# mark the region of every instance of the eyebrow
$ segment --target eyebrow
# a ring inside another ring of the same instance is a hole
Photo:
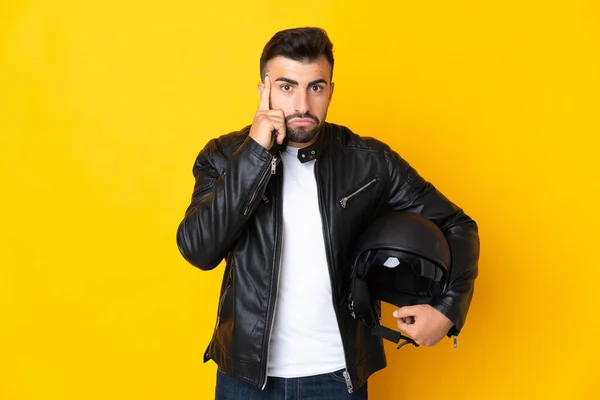
[[[276,82],[279,81],[288,83],[294,85],[298,85],[298,82],[292,79],[282,77],[275,79]],[[326,80],[321,78],[322,79],[319,79],[309,82],[307,86],[311,86],[315,85],[319,83],[323,83],[327,84],[327,82]]]

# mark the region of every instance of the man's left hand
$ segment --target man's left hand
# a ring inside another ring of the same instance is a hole
[[[449,331],[453,324],[445,315],[429,305],[416,305],[398,308],[393,314],[396,319],[399,330],[415,341],[417,344],[425,346],[432,346],[438,343]]]

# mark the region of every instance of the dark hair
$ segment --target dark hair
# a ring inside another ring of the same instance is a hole
[[[282,56],[289,59],[306,62],[316,60],[324,55],[331,66],[331,74],[333,75],[334,58],[333,55],[333,45],[324,29],[312,27],[304,27],[285,30],[277,32],[264,47],[260,60],[260,71],[261,79],[264,79],[266,66],[269,61],[278,56]]]

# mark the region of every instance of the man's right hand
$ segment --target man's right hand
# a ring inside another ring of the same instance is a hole
[[[282,110],[270,110],[270,98],[271,84],[269,76],[265,76],[263,89],[261,93],[259,107],[254,118],[249,135],[253,139],[267,150],[270,150],[274,143],[276,139],[278,144],[282,144],[286,136],[285,117]]]

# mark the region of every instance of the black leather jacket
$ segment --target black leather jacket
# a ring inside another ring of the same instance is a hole
[[[270,336],[277,297],[282,241],[282,169],[277,152],[266,150],[249,136],[249,126],[240,131],[231,133],[210,141],[197,157],[193,169],[196,181],[191,203],[177,231],[177,241],[180,252],[193,265],[203,270],[211,270],[226,259],[215,330],[204,357],[204,363],[212,358],[223,372],[257,387],[265,387]],[[350,263],[355,241],[361,232],[379,212],[386,209],[403,210],[422,214],[439,226],[446,236],[452,252],[452,268],[448,290],[431,304],[455,323],[448,336],[456,335],[463,326],[471,300],[478,268],[479,242],[477,225],[470,217],[427,182],[396,153],[383,143],[372,138],[359,137],[343,126],[325,123],[315,144],[298,152],[300,161],[316,160],[315,171],[327,258],[332,286],[334,308],[341,334],[347,367],[345,374],[349,391],[361,387],[372,373],[385,367],[386,363],[382,340],[370,334],[368,328],[351,317],[348,307],[348,286]]]

